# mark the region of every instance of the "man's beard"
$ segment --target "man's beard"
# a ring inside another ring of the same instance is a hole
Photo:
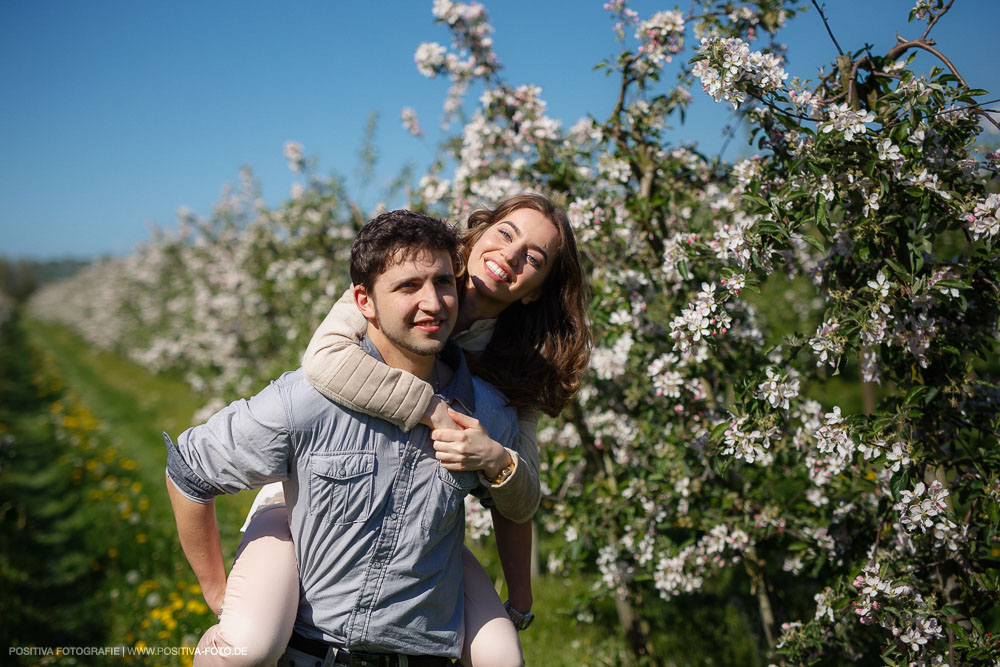
[[[443,349],[448,340],[438,341],[431,339],[427,339],[422,346],[418,345],[415,341],[407,339],[405,335],[394,331],[383,326],[377,303],[372,301],[375,312],[375,322],[384,337],[396,346],[404,350],[413,354],[425,356],[435,356]],[[401,323],[401,327],[405,330],[407,325]]]

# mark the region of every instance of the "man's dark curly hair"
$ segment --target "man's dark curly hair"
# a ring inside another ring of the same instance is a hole
[[[377,277],[388,268],[425,250],[444,250],[450,254],[456,275],[461,274],[464,268],[464,256],[461,249],[461,239],[455,228],[441,220],[421,213],[401,209],[384,213],[374,218],[364,226],[352,244],[350,260],[350,274],[352,282],[370,291]]]

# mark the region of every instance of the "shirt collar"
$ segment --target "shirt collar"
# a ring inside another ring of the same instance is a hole
[[[457,343],[449,339],[438,357],[441,361],[449,366],[453,372],[452,377],[447,384],[439,389],[435,387],[435,393],[450,402],[454,400],[459,402],[467,413],[471,415],[475,413],[475,391],[472,376],[468,368],[464,353]],[[385,364],[385,361],[366,333],[359,344],[363,351]]]

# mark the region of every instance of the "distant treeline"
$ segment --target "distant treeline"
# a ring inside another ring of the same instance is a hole
[[[7,295],[16,301],[24,301],[40,286],[46,283],[68,277],[84,266],[88,265],[91,260],[68,258],[41,261],[21,258],[17,259],[0,256],[0,292]]]

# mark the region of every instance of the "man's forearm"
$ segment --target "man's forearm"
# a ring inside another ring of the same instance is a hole
[[[217,521],[214,501],[204,504],[197,503],[184,496],[176,487],[168,475],[165,479],[176,522],[178,533],[183,551],[197,578],[209,607],[216,613],[220,611],[226,585],[226,576]]]
[[[517,523],[505,517],[494,508],[491,512],[496,535],[497,548],[508,591],[508,598],[515,609],[523,613],[530,611],[533,601],[531,589],[532,522]]]

